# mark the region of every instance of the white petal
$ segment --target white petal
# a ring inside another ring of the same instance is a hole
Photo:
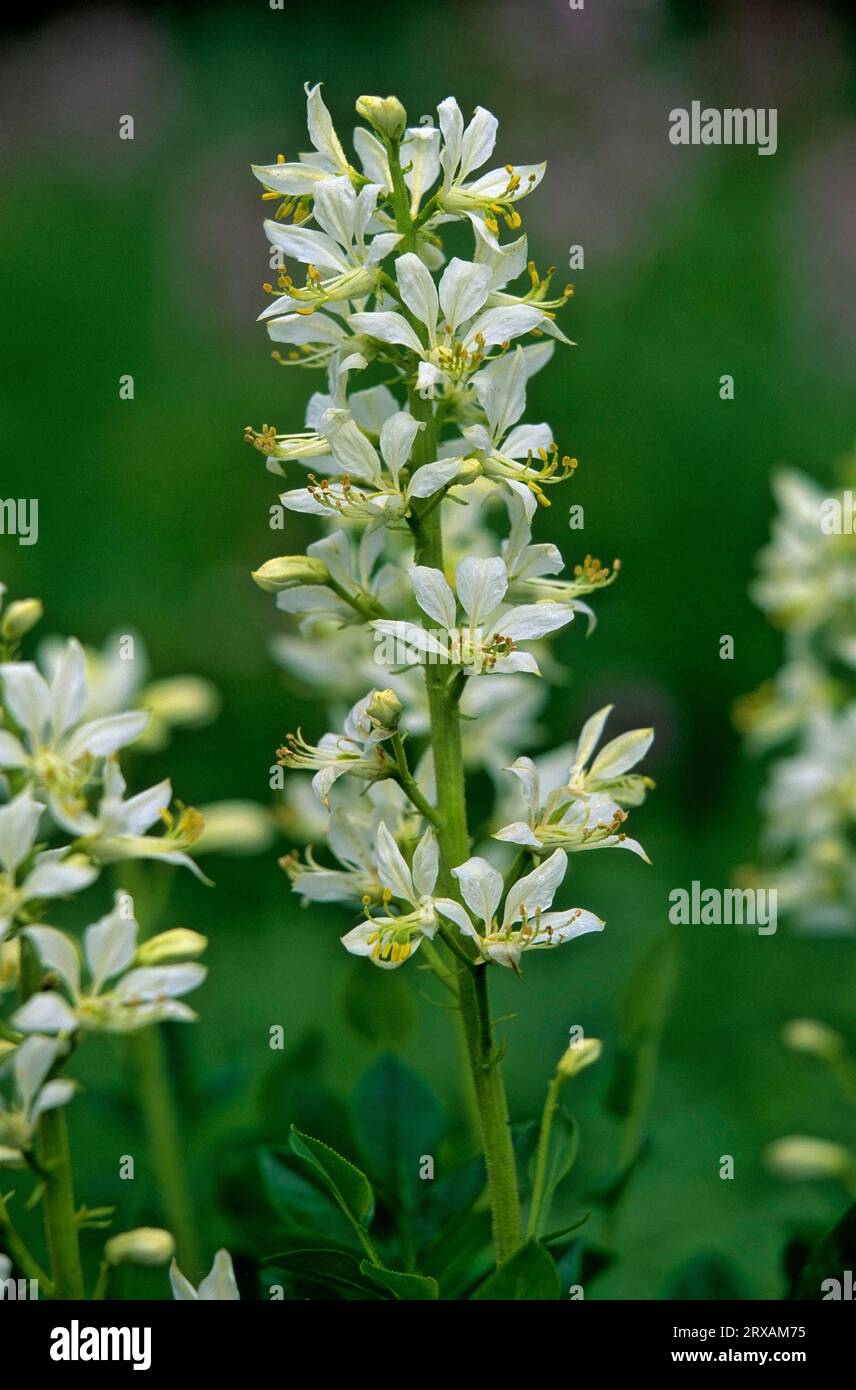
[[[430,895],[433,891],[439,872],[439,852],[437,838],[430,827],[424,834],[417,845],[413,857],[413,885],[419,897]]]
[[[136,739],[147,726],[150,717],[147,711],[134,711],[116,714],[93,720],[80,726],[70,737],[66,745],[65,754],[70,761],[75,761],[87,752],[98,758],[109,756]]]
[[[0,730],[0,768],[8,769],[24,767],[27,762],[27,753],[20,741],[7,730]]]
[[[51,682],[51,719],[54,738],[58,737],[79,721],[86,701],[86,663],[84,654],[79,642],[73,638],[68,640],[62,651]]]
[[[495,630],[515,642],[540,638],[566,625],[573,620],[574,610],[568,603],[546,602],[518,606],[501,615],[493,624]]]
[[[507,589],[507,574],[504,562],[498,557],[483,559],[467,557],[458,564],[456,575],[456,585],[459,599],[467,614],[472,628],[478,628],[500,603]]]
[[[231,1257],[226,1250],[221,1248],[216,1254],[210,1273],[201,1281],[198,1291],[199,1299],[206,1301],[234,1301],[240,1299]]]
[[[348,321],[354,331],[387,343],[402,345],[418,353],[422,352],[422,345],[415,331],[401,315],[388,311],[350,314]]]
[[[448,462],[438,461],[423,465],[412,474],[406,495],[408,500],[415,498],[426,498],[434,495],[460,472],[464,460],[459,457]]]
[[[578,770],[584,768],[589,761],[601,737],[607,719],[613,708],[611,704],[602,708],[589,718],[582,728],[575,752],[575,766]]]
[[[488,309],[471,324],[467,332],[465,346],[469,348],[479,334],[483,337],[485,345],[489,346],[512,340],[540,325],[545,322],[543,311],[528,305],[521,305]]]
[[[334,127],[329,111],[321,95],[321,82],[310,88],[307,83],[307,124],[313,147],[343,173],[347,171],[348,163],[345,153]]]
[[[44,968],[58,973],[76,998],[80,993],[80,961],[76,946],[63,932],[48,926],[34,926],[26,929],[24,933],[33,944]]]
[[[30,790],[26,788],[10,802],[0,808],[0,863],[9,874],[13,875],[20,864],[30,852],[35,841],[44,805],[34,799]]]
[[[66,859],[56,859],[52,857],[43,861],[38,860],[22,886],[22,891],[26,901],[59,897],[80,891],[91,885],[98,877],[99,867],[81,855],[73,855]]]
[[[2,677],[5,703],[14,720],[29,734],[33,746],[42,742],[50,716],[50,692],[47,682],[32,662],[0,664],[0,677]]]
[[[381,821],[378,826],[377,835],[377,870],[382,883],[393,891],[394,896],[415,905],[419,895],[416,893],[410,870],[385,822]]]
[[[32,1035],[24,1040],[15,1052],[13,1067],[16,1084],[22,1100],[25,1113],[29,1112],[32,1102],[43,1083],[56,1058],[59,1046],[55,1039],[38,1035]]]
[[[400,471],[408,461],[417,434],[423,426],[408,411],[400,411],[385,421],[380,431],[380,442],[381,452],[397,486]]]
[[[348,260],[333,240],[326,233],[304,227],[266,220],[263,227],[271,245],[291,257],[305,264],[311,264],[322,270],[344,275],[350,268]]]
[[[36,993],[12,1016],[11,1024],[23,1032],[44,1033],[73,1032],[78,1026],[76,1015],[62,997],[54,991]]]
[[[511,823],[493,834],[493,838],[503,841],[523,845],[540,850],[542,846],[528,823],[520,821]]]
[[[654,729],[649,728],[629,731],[608,743],[597,756],[589,772],[589,778],[593,781],[613,779],[620,776],[638,763],[648,751],[654,739]]]
[[[482,166],[491,155],[495,146],[498,123],[497,118],[485,108],[478,106],[465,132],[461,144],[461,162],[459,172],[459,179],[466,179],[470,173]],[[508,177],[506,172],[506,187],[508,182]]]
[[[138,925],[134,919],[122,915],[122,902],[127,902],[127,895],[117,895],[117,903],[114,910],[86,929],[83,936],[85,954],[92,981],[91,992],[97,994],[105,982],[128,968],[135,956],[137,947]]]
[[[150,967],[142,967],[131,971],[120,979],[113,992],[113,997],[121,1003],[128,1004],[139,1002],[160,1002],[164,997],[172,998],[178,997],[198,987],[206,977],[207,968],[195,962],[187,962],[179,964]]]
[[[490,287],[490,271],[488,267],[465,261],[455,257],[449,263],[440,281],[439,296],[445,322],[455,329],[468,320],[484,306]]]
[[[462,895],[466,904],[475,915],[489,926],[495,915],[502,894],[503,884],[502,876],[488,861],[475,855],[461,865],[452,869],[452,875],[459,881]]]
[[[532,917],[536,909],[546,910],[551,907],[555,893],[564,876],[567,865],[567,856],[563,850],[557,849],[533,871],[516,882],[509,891],[504,911],[503,926],[509,926],[521,920],[524,908],[528,917]]]
[[[542,914],[540,921],[540,930],[529,942],[529,946],[558,945],[591,932],[601,932],[606,924],[593,913],[580,909],[572,909],[564,912]]]
[[[435,339],[439,307],[438,292],[431,275],[423,263],[415,253],[409,252],[396,259],[395,266],[396,278],[403,301],[412,314],[429,329],[432,343]]]
[[[58,1108],[68,1103],[74,1096],[77,1090],[77,1085],[73,1080],[64,1078],[55,1078],[47,1083],[40,1091],[30,1113],[30,1120],[33,1125],[44,1112]]]
[[[481,939],[465,910],[460,904],[451,899],[441,897],[433,900],[435,910],[445,917],[455,922],[463,934],[479,942]]]
[[[417,565],[409,571],[411,582],[416,600],[423,612],[435,620],[447,631],[454,629],[456,621],[456,604],[455,597],[442,572],[427,566]]]

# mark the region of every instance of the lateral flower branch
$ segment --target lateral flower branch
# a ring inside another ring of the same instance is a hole
[[[341,901],[362,910],[359,922],[342,938],[346,949],[383,969],[399,968],[418,951],[454,995],[463,1023],[484,1151],[497,1262],[509,1260],[524,1240],[507,1104],[488,997],[488,970],[499,965],[520,974],[522,957],[604,929],[597,914],[577,906],[557,906],[571,853],[610,846],[645,853],[624,831],[627,810],[643,801],[651,780],[632,771],[653,741],[647,728],[622,734],[596,752],[610,707],[591,715],[559,773],[556,753],[534,762],[519,750],[535,743],[543,642],[582,615],[595,626],[586,598],[615,580],[619,568],[582,556],[569,575],[556,544],[532,541],[534,516],[578,464],[558,447],[549,424],[525,422],[527,382],[568,339],[556,319],[572,288],[555,293],[529,256],[518,205],[543,181],[545,164],[487,166],[496,144],[497,120],[480,106],[468,122],[452,97],[412,127],[398,98],[359,97],[352,164],[317,86],[306,88],[310,154],[253,168],[275,213],[264,225],[279,279],[261,316],[281,365],[321,369],[327,384],[310,398],[304,430],[246,429],[271,473],[292,478],[278,510],[318,516],[327,527],[305,556],[275,556],[253,574],[298,628],[276,640],[276,657],[335,707],[352,704],[343,724],[313,741],[297,730],[278,752],[282,767],[311,772],[318,809],[309,811],[301,780],[284,786],[296,830],[309,842],[325,836],[335,867],[309,848],[282,861],[295,890],[305,901]],[[476,826],[467,799],[466,773],[486,768],[497,790],[490,822]],[[445,231],[471,237],[470,257],[446,256]]]

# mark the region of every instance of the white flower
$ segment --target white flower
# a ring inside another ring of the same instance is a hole
[[[433,631],[413,623],[382,619],[371,623],[375,630],[399,641],[413,661],[438,660],[461,666],[465,673],[504,673],[520,671],[540,674],[533,655],[517,650],[517,641],[539,639],[572,621],[574,614],[571,605],[551,603],[531,604],[508,608],[503,602],[508,585],[508,575],[502,558],[486,559],[467,558],[460,562],[456,571],[457,598],[441,571],[425,566],[413,566],[409,574],[417,602],[424,613],[440,626]],[[466,625],[460,629],[457,624],[458,601],[466,616]]]
[[[354,330],[378,341],[407,348],[422,358],[417,381],[422,394],[431,395],[437,385],[469,378],[483,362],[486,349],[510,341],[538,327],[544,320],[544,310],[532,305],[486,308],[492,281],[491,268],[453,257],[436,286],[428,269],[416,254],[409,252],[396,259],[395,269],[400,297],[412,316],[425,328],[424,341],[402,313],[386,310],[351,314],[348,321]]]
[[[443,183],[438,200],[443,210],[465,215],[487,226],[492,237],[498,233],[497,213],[512,230],[520,226],[520,218],[514,205],[538,186],[544,175],[546,164],[500,167],[472,180],[471,175],[485,164],[493,153],[498,125],[496,117],[482,107],[477,107],[471,121],[466,126],[456,99],[449,97],[438,105],[438,118],[444,142],[441,158]]]
[[[118,891],[113,911],[85,930],[83,937],[83,953],[89,978],[85,989],[82,984],[80,959],[75,942],[51,926],[27,927],[26,934],[38,953],[43,966],[59,976],[68,994],[68,1001],[57,989],[44,990],[31,996],[12,1017],[12,1025],[24,1032],[67,1035],[78,1031],[130,1032],[154,1022],[167,1020],[192,1021],[197,1016],[179,998],[200,985],[206,977],[206,968],[194,961],[132,968],[137,953],[138,923],[124,912],[127,894]],[[115,982],[105,991],[108,981]]]
[[[205,877],[185,851],[198,839],[203,827],[200,814],[191,808],[184,808],[176,822],[168,808],[172,799],[172,785],[167,779],[125,800],[126,783],[117,760],[109,757],[105,763],[102,796],[94,813],[84,810],[65,818],[67,827],[75,833],[86,852],[105,865],[128,859],[152,859],[189,868],[194,875],[204,881]],[[154,836],[144,833],[157,823],[164,823],[168,829],[164,835]]]
[[[313,153],[300,156],[299,162],[252,166],[253,172],[266,187],[288,197],[317,193],[319,186],[330,180],[353,172],[332,122],[330,114],[321,95],[321,82],[312,87],[308,83],[304,86],[307,94],[307,124],[313,147]]]
[[[196,1289],[182,1273],[173,1259],[169,1274],[174,1299],[181,1301],[238,1301],[240,1298],[231,1257],[227,1251],[221,1248],[217,1252],[210,1272],[200,1283]]]
[[[429,827],[414,850],[412,868],[408,865],[385,823],[380,822],[377,833],[377,873],[384,890],[384,903],[394,900],[410,905],[412,911],[395,916],[370,917],[343,936],[342,941],[348,951],[355,955],[368,957],[375,964],[384,969],[397,968],[419,948],[424,938],[432,939],[436,932],[440,915],[454,920],[464,932],[470,924],[461,906],[452,899],[432,896],[439,872],[439,855],[436,837]]]
[[[57,1039],[35,1034],[24,1039],[13,1053],[12,1068],[15,1087],[20,1104],[18,1109],[6,1109],[0,1100],[0,1165],[6,1164],[16,1166],[24,1161],[25,1153],[31,1148],[38,1120],[46,1111],[65,1105],[71,1100],[77,1088],[73,1081],[62,1078],[47,1079],[63,1046]]]
[[[627,816],[622,807],[639,805],[652,784],[650,778],[628,772],[644,755],[653,740],[653,731],[649,729],[631,731],[610,742],[588,767],[612,706],[606,706],[587,721],[578,740],[568,778],[557,785],[554,770],[550,786],[542,789],[542,780],[537,767],[529,758],[520,757],[509,768],[522,785],[528,810],[528,821],[514,821],[495,833],[495,838],[526,846],[542,852],[556,845],[570,851],[615,847],[627,848],[647,861],[647,855],[638,842],[626,836],[622,828]]]
[[[0,768],[25,770],[35,789],[46,791],[51,811],[60,824],[65,824],[80,811],[93,760],[110,755],[140,736],[150,719],[145,711],[116,713],[80,723],[87,697],[85,656],[79,642],[70,638],[59,658],[50,684],[31,662],[0,664],[0,679],[3,689],[3,703],[22,733],[22,740],[8,730],[0,730]]]
[[[513,353],[509,352],[490,362],[475,378],[474,388],[489,425],[474,424],[465,428],[463,434],[471,448],[478,452],[485,475],[503,483],[513,480],[527,485],[543,503],[547,501],[541,490],[545,484],[555,484],[566,480],[577,464],[565,455],[561,459],[549,425],[543,423],[535,425],[516,424],[525,409],[528,366],[523,350],[518,347]]]
[[[84,889],[97,878],[98,868],[83,854],[70,854],[67,848],[45,851],[36,855],[28,873],[18,883],[18,869],[29,857],[36,842],[40,820],[45,807],[33,798],[28,787],[5,806],[0,806],[0,940],[6,934],[15,919],[30,902],[64,896]]]
[[[374,291],[378,282],[377,267],[402,239],[394,232],[379,232],[369,241],[366,236],[375,214],[380,186],[368,184],[357,195],[349,178],[340,177],[317,184],[314,195],[314,217],[320,230],[268,220],[263,225],[272,246],[308,266],[306,286],[300,288],[289,282],[284,294],[267,307],[259,317],[263,320],[294,312],[312,313],[319,306],[345,300],[364,298]]]
[[[603,930],[604,922],[590,912],[577,908],[560,911],[549,911],[566,870],[568,856],[558,848],[552,855],[526,876],[516,881],[508,891],[501,923],[497,922],[496,915],[503,892],[502,875],[482,857],[473,857],[451,871],[459,882],[464,901],[480,926],[479,931],[469,922],[460,929],[474,940],[484,958],[519,972],[519,962],[524,951],[555,946],[590,932]]]
[[[347,774],[369,782],[393,775],[396,766],[380,745],[392,735],[392,731],[379,729],[368,720],[367,709],[372,696],[372,692],[356,703],[346,717],[342,735],[333,732],[325,733],[316,746],[307,743],[300,732],[288,735],[284,746],[277,750],[280,765],[292,768],[305,768],[315,770],[312,786],[318,797],[327,805],[331,788],[340,777]]]

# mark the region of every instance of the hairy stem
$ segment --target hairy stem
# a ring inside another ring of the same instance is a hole
[[[458,981],[458,997],[485,1158],[495,1251],[498,1264],[508,1259],[520,1245],[520,1214],[515,1161],[504,1085],[494,1042],[487,986],[487,967],[468,959]],[[449,870],[469,858],[469,839],[457,688],[448,682],[448,671],[442,666],[428,664],[425,673],[430,714],[439,822],[437,832],[441,855],[441,891],[451,895],[457,886]],[[437,508],[414,515],[415,562],[443,570],[441,510]],[[410,411],[426,423],[414,450],[414,467],[434,457],[435,441],[431,406],[411,392]]]

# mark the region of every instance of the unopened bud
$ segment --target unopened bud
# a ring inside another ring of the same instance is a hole
[[[804,1053],[826,1061],[832,1061],[841,1056],[846,1049],[841,1035],[827,1025],[814,1019],[800,1018],[788,1022],[783,1029],[782,1036],[785,1045],[795,1051]]]
[[[783,1137],[768,1146],[765,1152],[766,1165],[780,1177],[804,1181],[828,1178],[839,1178],[847,1180],[856,1170],[856,1160],[847,1148],[837,1143],[813,1137],[795,1135]]]
[[[577,1073],[598,1060],[602,1052],[602,1044],[600,1040],[591,1038],[582,1040],[571,1045],[566,1051],[557,1066],[557,1072],[563,1079],[569,1079]]]
[[[272,559],[264,564],[256,571],[252,572],[252,577],[259,587],[268,592],[274,593],[291,588],[307,585],[324,585],[329,582],[330,574],[325,561],[309,556],[286,556]]]
[[[362,96],[357,99],[356,106],[357,114],[369,122],[378,133],[390,139],[400,138],[406,128],[407,118],[406,110],[397,97],[390,96],[385,99],[375,96]]]
[[[167,1263],[175,1254],[175,1242],[170,1233],[163,1229],[143,1227],[122,1233],[110,1239],[104,1247],[104,1256],[107,1262],[112,1265],[133,1264],[155,1266]]]
[[[184,928],[176,928],[158,934],[141,944],[137,951],[135,960],[138,965],[149,966],[194,959],[198,957],[207,949],[208,942],[206,937],[192,930]]]
[[[12,602],[6,610],[0,622],[0,635],[7,641],[17,641],[24,636],[41,620],[44,610],[40,599],[31,598]]]
[[[368,717],[375,726],[386,730],[393,731],[397,729],[404,706],[393,690],[388,688],[382,691],[374,691],[369,701],[366,711]]]

